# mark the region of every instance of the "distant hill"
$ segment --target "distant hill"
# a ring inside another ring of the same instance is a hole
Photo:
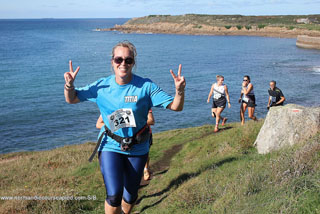
[[[261,36],[284,37],[296,37],[297,35],[320,36],[320,15],[295,15],[263,16],[222,15],[212,15],[190,14],[173,16],[169,15],[151,15],[143,17],[131,19],[123,25],[117,25],[113,28],[105,29],[96,29],[99,31],[120,31],[126,33],[155,33],[178,34],[209,35],[244,35]]]
[[[311,30],[320,30],[320,14],[316,15],[295,15],[263,16],[253,16],[231,15],[212,15],[190,14],[180,15],[175,16],[167,15],[151,15],[139,18],[134,18],[125,23],[129,25],[142,24],[153,24],[162,22],[188,24],[205,25],[223,27],[229,25],[236,27],[238,25],[247,26],[257,26],[262,25],[276,27],[290,27],[301,28]]]

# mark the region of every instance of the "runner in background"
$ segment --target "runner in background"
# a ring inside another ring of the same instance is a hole
[[[151,126],[155,124],[155,120],[152,112],[152,109],[150,109],[148,114],[147,125],[149,125],[150,131],[150,148],[153,143],[152,133]],[[151,176],[152,172],[151,172],[149,163],[150,161],[150,156],[149,154],[144,170],[144,180],[150,180],[151,178]]]
[[[227,119],[226,117],[222,117],[221,114],[225,108],[226,107],[226,103],[228,100],[228,108],[230,108],[231,107],[229,95],[227,85],[224,84],[224,77],[220,75],[216,75],[217,82],[213,84],[212,85],[210,92],[208,96],[207,103],[209,103],[212,95],[213,95],[213,102],[211,111],[213,119],[214,118],[216,118],[216,123],[215,127],[214,132],[218,132],[219,130],[219,123],[221,118],[222,120],[222,127],[226,123]]]
[[[256,121],[257,119],[254,115],[256,103],[255,101],[255,97],[253,85],[250,80],[250,77],[247,75],[246,74],[243,78],[242,87],[240,96],[239,101],[239,103],[241,103],[240,109],[240,113],[241,125],[244,125],[245,123],[245,112],[247,108],[248,110],[248,114],[249,118]]]
[[[285,100],[286,100],[281,90],[277,87],[276,86],[276,81],[272,80],[271,82],[270,80],[270,89],[268,90],[269,96],[267,108],[269,109],[270,107],[277,106],[283,106]]]

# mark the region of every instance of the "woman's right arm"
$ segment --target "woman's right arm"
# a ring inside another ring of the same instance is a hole
[[[269,96],[267,107],[270,107],[271,102],[272,98],[273,97]]]
[[[241,90],[240,97],[238,101],[240,103],[242,99],[243,95],[243,90]]]
[[[74,83],[77,74],[78,74],[80,67],[76,67],[78,68],[74,71],[73,72],[72,62],[70,59],[69,64],[69,72],[67,72],[64,74],[65,82],[64,91],[65,99],[67,103],[72,104],[79,103],[80,101],[76,94]]]
[[[97,129],[101,129],[104,125],[104,122],[101,115],[100,115],[96,123],[96,127]]]
[[[207,103],[209,103],[213,92],[214,86],[214,84],[212,84],[212,86],[208,96]]]

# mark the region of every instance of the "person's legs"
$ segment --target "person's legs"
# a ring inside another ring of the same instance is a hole
[[[144,170],[144,180],[149,180],[151,176],[150,174],[150,170],[149,167],[150,167],[149,163],[150,159],[148,155],[148,157],[147,162],[146,162]]]
[[[106,200],[105,203],[105,214],[121,214],[121,206],[117,207],[112,207],[111,204],[110,206]]]
[[[216,121],[215,132],[216,132],[220,129],[218,127],[220,120],[220,119],[224,119],[225,118],[221,117],[221,114],[224,109],[225,108],[222,108],[218,107],[216,111]]]
[[[255,121],[256,120],[258,119],[254,116],[255,108],[256,107],[248,107],[248,114],[249,118]]]
[[[122,210],[125,214],[129,214],[133,208],[138,196],[138,191],[144,167],[146,163],[148,156],[148,154],[140,156],[128,156],[126,160],[124,174],[124,188],[122,204]]]
[[[217,108],[212,108],[211,111],[212,113],[212,117],[215,118],[216,116],[216,114]]]
[[[124,164],[122,155],[114,152],[104,151],[100,153],[99,158],[100,166],[104,181],[105,184],[107,197],[105,203],[105,214],[121,214],[121,202],[123,191],[124,181],[123,183],[124,172],[123,174],[124,168]]]
[[[212,114],[211,114],[214,119],[215,117],[217,121],[217,106],[216,108],[215,103],[213,103],[213,107],[211,109]],[[215,127],[214,131],[217,132],[218,130],[217,131]]]
[[[247,104],[243,102],[242,101],[240,108],[240,115],[241,125],[244,125],[245,121],[245,113],[247,106]]]

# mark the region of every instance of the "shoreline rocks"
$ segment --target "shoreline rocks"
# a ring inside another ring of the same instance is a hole
[[[195,35],[230,35],[237,36],[235,35],[246,36],[263,36],[268,37],[291,38],[295,38],[299,35],[306,35],[316,37],[320,37],[320,31],[309,30],[303,29],[293,28],[295,29],[289,29],[285,27],[278,27],[266,26],[262,28],[258,28],[257,26],[253,26],[248,30],[245,26],[240,29],[233,26],[228,29],[222,26],[218,26],[204,25],[178,23],[160,22],[157,23],[143,24],[132,24],[116,25],[112,28],[101,29],[101,28],[95,30],[100,31],[119,31],[123,33],[133,33],[148,34],[152,33],[167,34],[172,34]]]
[[[297,38],[296,45],[297,47],[309,49],[319,49],[320,51],[320,37],[312,37],[304,35],[299,35]]]

